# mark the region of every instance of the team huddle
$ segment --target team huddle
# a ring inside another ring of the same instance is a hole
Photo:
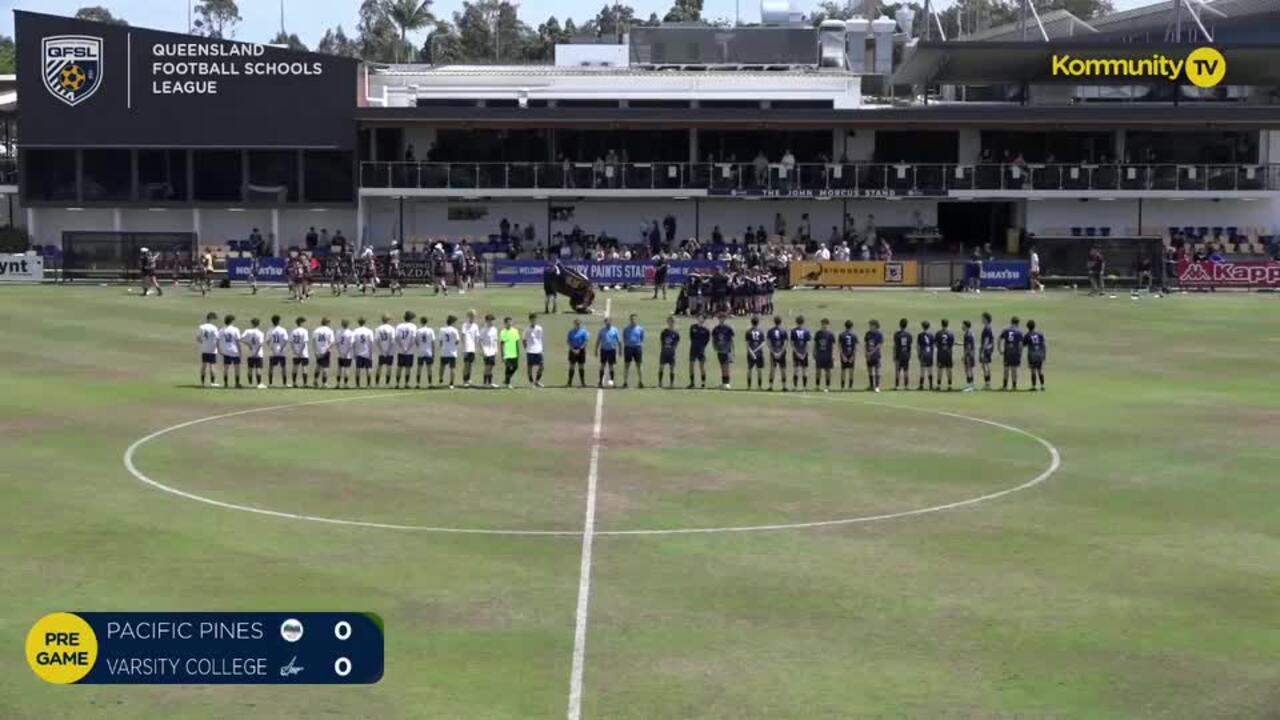
[[[504,375],[502,385],[511,389],[524,354],[529,384],[543,388],[544,332],[534,313],[522,331],[506,316],[499,327],[490,313],[480,323],[473,309],[461,320],[450,314],[439,329],[408,311],[397,325],[385,314],[379,326],[368,328],[365,318],[342,319],[336,330],[326,316],[311,330],[305,317],[297,317],[291,330],[283,327],[277,314],[266,331],[256,317],[243,332],[229,314],[218,328],[216,314],[210,313],[195,335],[200,348],[200,384],[218,388],[216,365],[222,359],[222,386],[267,388],[279,383],[286,387],[449,387],[471,387],[476,359],[481,360],[479,386],[499,388],[495,373],[500,357]],[[887,348],[879,320],[871,320],[861,337],[848,319],[838,333],[826,317],[813,332],[800,315],[789,329],[778,316],[766,331],[754,315],[744,336],[748,389],[765,389],[765,369],[768,365],[768,389],[809,390],[811,374],[815,390],[830,392],[838,363],[839,390],[855,390],[855,372],[861,344],[868,392],[880,392],[882,356],[889,352],[894,369],[894,389],[910,389],[913,354],[918,365],[917,390],[953,390],[957,348],[964,373],[964,391],[976,390],[976,372],[981,368],[984,389],[991,389],[993,363],[997,355],[1003,360],[1003,390],[1017,390],[1024,353],[1030,370],[1030,390],[1045,390],[1046,338],[1031,319],[1024,330],[1017,315],[997,335],[990,314],[984,313],[978,335],[966,319],[957,335],[945,318],[935,332],[929,320],[921,322],[919,333],[912,333],[908,319],[902,319]],[[566,338],[569,370],[566,386],[586,386],[588,346],[598,359],[597,387],[615,387],[621,355],[623,389],[630,386],[633,365],[637,387],[644,388],[644,350],[648,332],[633,314],[621,330],[607,316],[594,338],[577,318]],[[703,314],[688,329],[688,389],[706,388],[708,350],[714,351],[720,370],[720,387],[730,389],[737,333],[723,312],[711,328]],[[678,348],[684,342],[671,315],[659,335],[658,386],[675,387]]]
[[[200,348],[200,385],[212,387],[274,387],[278,368],[281,387],[346,388],[376,387],[415,388],[438,386],[456,387],[460,359],[462,385],[470,388],[476,359],[481,358],[481,386],[498,388],[495,374],[498,357],[502,359],[505,387],[512,388],[522,350],[527,362],[529,383],[542,388],[543,331],[534,313],[529,315],[529,325],[521,332],[507,316],[499,329],[492,314],[486,315],[482,326],[470,310],[461,324],[450,314],[438,329],[432,327],[428,318],[405,312],[400,323],[393,325],[391,317],[384,315],[381,324],[371,329],[362,316],[353,325],[345,318],[335,330],[326,316],[311,330],[305,317],[296,317],[292,330],[282,326],[279,314],[271,318],[271,328],[264,330],[258,318],[251,318],[248,330],[240,330],[233,315],[224,316],[221,328],[216,325],[217,315],[210,312],[195,334]],[[215,367],[222,357],[222,381],[219,385]]]
[[[993,359],[998,353],[1003,363],[1003,390],[1017,390],[1024,351],[1030,372],[1031,390],[1045,390],[1044,367],[1047,357],[1047,342],[1033,320],[1027,323],[1025,333],[1017,316],[998,334],[993,330],[991,314],[983,313],[981,334],[975,336],[971,322],[964,321],[958,337],[944,318],[935,332],[928,320],[921,323],[919,334],[911,333],[909,320],[902,319],[889,347],[894,367],[894,389],[911,389],[912,355],[919,365],[917,390],[954,390],[955,352],[959,344],[966,391],[975,390],[975,373],[980,366],[986,390],[991,388]],[[768,365],[768,390],[809,390],[811,366],[814,389],[829,392],[838,362],[840,390],[855,390],[855,372],[860,343],[866,368],[868,392],[880,392],[885,339],[878,320],[871,320],[860,338],[851,319],[843,322],[843,330],[836,334],[829,319],[821,319],[818,331],[810,331],[803,316],[796,317],[794,327],[785,327],[783,317],[773,317],[773,327],[763,330],[759,316],[753,316],[744,335],[748,389],[765,389],[765,369]],[[595,338],[594,351],[599,357],[598,387],[614,386],[619,348],[622,353],[622,387],[628,387],[633,364],[638,387],[644,388],[643,355],[646,332],[633,314],[627,326],[618,330],[607,317]],[[707,327],[707,316],[699,316],[688,330],[688,389],[706,388],[708,347],[714,351],[721,373],[721,388],[730,390],[736,333],[725,313],[720,314],[714,327]],[[674,387],[678,347],[683,342],[672,315],[659,335],[658,386]],[[589,334],[577,320],[568,336],[570,372],[567,385],[572,385],[576,370],[580,385],[585,386],[585,363]]]

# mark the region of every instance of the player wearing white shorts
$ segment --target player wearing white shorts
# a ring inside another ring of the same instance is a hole
[[[412,311],[406,311],[403,316],[403,321],[395,327],[395,348],[397,354],[395,376],[395,385],[397,389],[401,388],[403,381],[403,387],[408,388],[414,360],[417,331],[417,325],[413,322],[416,316]]]
[[[463,381],[464,387],[470,387],[472,368],[475,359],[480,333],[480,328],[476,321],[476,310],[469,310],[466,315],[466,319],[462,324],[460,330],[462,341],[463,363]]]
[[[361,387],[361,381],[363,377],[365,386],[372,387],[373,383],[371,376],[372,358],[375,340],[373,331],[366,327],[364,318],[360,316],[357,320],[357,327],[353,332],[353,351],[355,358],[355,381],[357,389]]]
[[[524,331],[522,339],[527,361],[527,372],[530,383],[536,387],[544,387],[541,381],[543,373],[543,328],[537,322],[537,313],[529,313],[529,326]]]
[[[448,389],[454,389],[455,373],[460,346],[462,342],[460,332],[454,326],[457,320],[456,316],[448,315],[444,326],[439,331],[441,359],[439,382],[444,384],[444,372],[447,367],[449,371]]]
[[[223,385],[229,388],[229,368],[234,367],[235,384],[237,388],[242,388],[240,355],[242,333],[234,324],[234,315],[227,315],[224,322],[224,326],[219,333],[219,349],[223,358]]]
[[[354,349],[354,332],[350,327],[350,322],[344,318],[341,322],[341,329],[337,335],[336,341],[338,357],[338,367],[335,387],[345,388],[349,387],[349,383]]]
[[[417,371],[415,383],[416,387],[422,387],[422,373],[425,365],[426,370],[428,387],[432,386],[432,367],[434,360],[436,335],[434,330],[430,326],[428,316],[421,317],[422,325],[418,328],[415,339],[417,348]]]
[[[275,368],[280,367],[281,382],[288,385],[288,378],[286,364],[286,351],[289,341],[289,333],[280,325],[281,319],[279,315],[274,315],[271,319],[272,327],[267,336],[267,343],[269,352],[268,385],[274,387],[275,377]]]
[[[485,325],[480,333],[479,342],[483,358],[484,367],[483,376],[483,384],[491,388],[498,388],[494,380],[494,370],[498,351],[499,339],[499,332],[494,322],[494,314],[486,314],[485,319]]]
[[[306,321],[305,317],[297,317],[295,327],[290,333],[289,340],[293,356],[292,371],[292,382],[291,386],[301,388],[307,385],[307,369],[310,364],[310,334],[305,325]]]
[[[315,388],[327,388],[331,361],[331,351],[336,341],[336,337],[328,318],[324,317],[312,335],[315,348],[315,360],[316,368],[313,380]]]
[[[395,329],[390,323],[390,315],[382,315],[382,323],[373,331],[377,342],[378,359],[377,368],[375,372],[375,382],[387,385],[391,383],[395,349]],[[385,367],[385,380],[383,380]]]
[[[251,319],[251,327],[243,333],[242,340],[246,349],[247,377],[248,383],[260,389],[265,389],[262,376],[263,360],[263,350],[266,340],[265,336],[260,327],[260,320],[255,317]]]
[[[196,341],[200,348],[201,357],[200,362],[200,386],[205,387],[207,378],[209,387],[218,387],[215,368],[217,360],[219,337],[219,330],[214,323],[217,317],[215,312],[206,314],[205,322],[198,326],[196,337]]]

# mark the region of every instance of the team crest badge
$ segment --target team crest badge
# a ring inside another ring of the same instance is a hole
[[[43,73],[45,87],[56,97],[70,106],[74,106],[91,97],[100,86],[103,71],[102,38],[78,35],[47,36],[42,42]]]

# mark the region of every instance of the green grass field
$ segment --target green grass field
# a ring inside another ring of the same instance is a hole
[[[1002,325],[1013,313],[1038,320],[1051,342],[1047,393],[747,393],[740,373],[732,391],[604,391],[582,703],[584,718],[1280,718],[1280,398],[1274,364],[1280,349],[1280,298],[1236,293],[1108,300],[1069,294],[796,291],[778,297],[783,314],[856,320],[974,319],[989,309]],[[194,329],[208,310],[260,316],[356,317],[413,310],[438,320],[471,307],[520,318],[541,306],[540,290],[485,289],[461,297],[329,298],[295,307],[276,290],[254,298],[237,288],[202,298],[184,290],[145,300],[118,287],[4,287],[0,289],[0,419],[4,493],[0,506],[0,718],[562,718],[567,710],[597,390],[419,391],[198,390]],[[386,621],[386,674],[379,684],[361,687],[56,687],[37,680],[19,650],[32,622],[54,610],[353,610],[378,612]],[[124,449],[148,433],[195,418],[294,403],[175,430],[137,448],[136,468],[154,481],[212,500],[302,515],[405,526],[564,532],[535,535],[458,534],[293,520],[202,504],[141,483],[122,464]],[[1061,453],[1061,468],[1042,483],[976,504],[875,522],[748,532],[638,534],[628,532],[791,524],[899,513],[963,501],[1023,485],[1048,469],[1051,453],[1030,436],[955,415],[1008,425],[1044,439]],[[656,372],[656,334],[671,304],[614,292],[614,317],[637,311],[650,330],[649,382]],[[550,384],[564,382],[563,336],[572,316],[546,318]]]

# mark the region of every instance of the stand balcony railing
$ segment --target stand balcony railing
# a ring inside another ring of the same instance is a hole
[[[779,164],[760,166],[750,163],[493,163],[363,162],[359,179],[363,188],[483,190],[698,190],[719,195],[812,196],[942,195],[950,191],[1195,191],[1280,191],[1280,164],[951,164],[901,163],[799,164],[787,169]]]

